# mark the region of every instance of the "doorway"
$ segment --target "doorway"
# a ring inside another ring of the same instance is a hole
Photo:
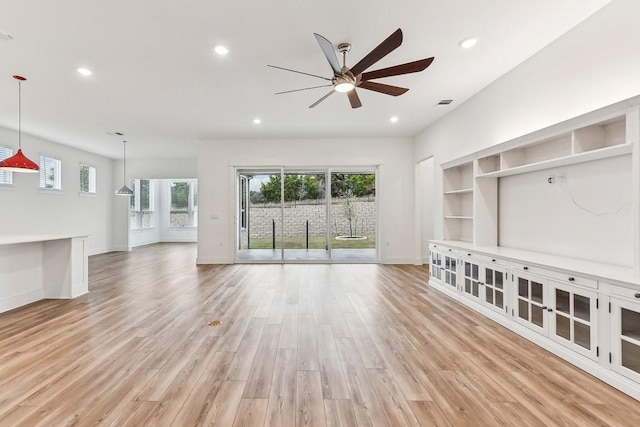
[[[376,167],[359,170],[333,170],[329,168],[283,168],[274,169],[237,169],[237,229],[236,262],[321,262],[377,262],[377,213],[375,193],[376,185]]]

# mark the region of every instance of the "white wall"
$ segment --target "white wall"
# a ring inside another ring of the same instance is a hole
[[[633,267],[634,246],[632,228],[631,156],[627,155],[587,163],[504,177],[499,180],[499,244],[506,247],[523,249],[603,263]],[[547,179],[554,176],[554,181],[551,185]]]
[[[614,0],[613,2],[502,77],[497,80],[454,111],[415,137],[415,161],[434,155],[436,169],[435,192],[441,194],[442,185],[440,167],[442,163],[500,143],[585,113],[640,94],[640,26],[637,21],[640,14],[640,0]],[[442,196],[436,198],[433,208],[435,237],[442,238]]]
[[[416,237],[418,240],[416,247],[419,255],[425,264],[429,262],[428,244],[429,240],[433,239],[433,220],[434,214],[433,210],[434,196],[434,190],[433,186],[434,176],[434,162],[433,157],[417,162],[416,169],[416,181],[415,185],[416,193]]]
[[[232,263],[234,259],[235,231],[235,182],[234,167],[285,166],[289,167],[364,166],[379,165],[377,193],[380,255],[382,263],[410,263],[419,262],[416,252],[413,223],[414,215],[414,166],[411,140],[407,138],[387,138],[383,139],[253,140],[218,140],[200,143],[198,162],[199,209],[198,248],[198,263]]]
[[[110,159],[22,133],[22,144],[25,155],[38,164],[40,153],[62,160],[62,192],[48,192],[39,190],[39,174],[13,173],[13,186],[0,186],[0,205],[2,209],[0,225],[0,234],[88,234],[89,255],[110,251],[113,247],[112,229],[113,217],[113,163]],[[95,195],[80,195],[79,167],[81,163],[96,168],[97,191]],[[0,128],[0,145],[10,147],[17,151],[17,132],[4,128]]]

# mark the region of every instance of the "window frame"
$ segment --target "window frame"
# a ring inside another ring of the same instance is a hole
[[[54,157],[43,154],[40,154],[38,164],[40,169],[39,174],[39,187],[40,191],[49,192],[62,192],[62,160]],[[54,173],[54,187],[47,187],[47,182],[46,177],[43,178],[46,168],[46,163],[43,163],[43,159],[48,159],[53,161],[55,166]]]
[[[134,194],[133,194],[130,201],[130,215],[129,226],[131,230],[147,230],[155,228],[155,217],[154,213],[155,201],[154,194],[155,184],[154,180],[148,179],[131,179],[130,184]],[[141,196],[142,188],[141,181],[148,181],[148,209],[141,209]],[[144,216],[148,215],[149,219],[148,225],[145,226]]]
[[[13,186],[13,171],[0,170],[0,186]],[[12,147],[0,146],[0,161],[10,157],[14,155],[14,151]],[[3,157],[3,151],[5,155]]]
[[[198,212],[198,199],[197,195],[198,187],[198,179],[174,179],[169,181],[168,192],[168,201],[169,199],[168,207],[169,213],[168,228],[173,229],[183,229],[198,228],[198,220],[197,216]],[[187,183],[189,190],[186,210],[174,210],[173,208],[172,189],[176,183]],[[182,226],[172,224],[171,218],[173,213],[186,213],[188,216],[188,225]]]
[[[83,163],[81,162],[79,165],[79,180],[80,194],[85,195],[93,195],[97,194],[97,168],[89,164]],[[89,173],[88,182],[88,189],[86,192],[83,188],[82,176],[82,172],[83,168],[88,168]]]

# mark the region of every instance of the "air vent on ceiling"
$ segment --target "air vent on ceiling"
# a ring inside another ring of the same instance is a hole
[[[113,136],[123,136],[124,134],[120,132],[107,132],[108,135]]]
[[[437,105],[448,105],[452,103],[454,101],[450,99],[442,99],[444,100],[439,101]]]

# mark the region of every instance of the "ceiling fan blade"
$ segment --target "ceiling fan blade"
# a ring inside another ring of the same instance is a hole
[[[428,67],[434,61],[434,57],[424,59],[378,70],[362,73],[362,80],[369,80],[399,75],[414,73],[422,71]]]
[[[335,50],[331,42],[324,37],[316,33],[313,33],[331,67],[335,75],[336,74],[341,74],[341,67],[338,60],[336,55]]]
[[[361,102],[355,88],[350,91],[347,92],[348,97],[352,108],[358,108],[362,106]]]
[[[370,90],[389,95],[394,96],[398,96],[403,94],[410,89],[406,88],[395,86],[383,84],[375,82],[367,81],[362,81],[358,87],[361,88]]]
[[[325,80],[332,81],[332,79],[317,75],[299,71],[281,67],[272,65],[266,65],[269,67],[278,69],[292,72],[309,76],[320,78]]]
[[[369,53],[354,66],[350,70],[354,75],[358,75],[367,69],[375,63],[394,50],[402,44],[403,37],[401,29],[398,29]]]
[[[309,108],[313,108],[323,101],[335,92],[333,89],[332,91],[328,93],[318,100],[309,106]]]
[[[284,94],[302,91],[319,88],[333,86],[332,84],[327,84],[329,85],[323,85],[311,87],[304,88],[292,90],[284,91],[275,93],[275,95]]]

